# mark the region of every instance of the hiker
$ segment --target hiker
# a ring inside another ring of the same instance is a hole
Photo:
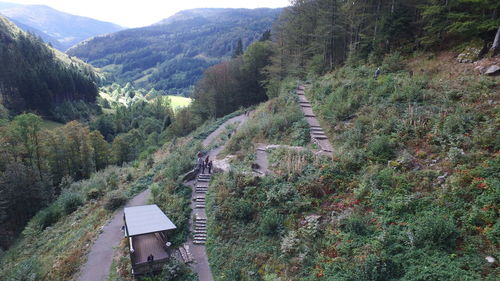
[[[151,254],[150,254],[147,259],[148,262],[153,262],[154,260],[154,256]]]
[[[201,170],[204,163],[203,158],[199,157],[198,160],[198,171],[199,171]]]
[[[374,74],[374,78],[376,81],[381,72],[380,69],[380,67],[378,67]]]
[[[209,161],[209,157],[208,154],[205,160],[205,165],[208,165]]]
[[[213,165],[213,163],[211,160],[208,164],[208,173],[211,174],[211,170]]]
[[[205,162],[202,162],[201,166],[202,164],[201,170],[202,172],[200,173],[204,174],[205,172],[206,165]]]

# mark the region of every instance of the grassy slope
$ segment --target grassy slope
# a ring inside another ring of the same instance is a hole
[[[436,57],[419,57],[410,60],[408,67],[415,70],[413,76],[403,69],[400,56],[392,56],[384,61],[382,76],[376,81],[371,78],[374,68],[365,66],[342,68],[319,79],[309,86],[307,92],[336,149],[333,162],[307,154],[278,150],[270,157],[276,176],[257,181],[239,172],[217,176],[212,183],[208,201],[209,232],[208,251],[216,280],[493,280],[498,271],[483,258],[488,255],[498,257],[500,230],[497,206],[500,191],[499,172],[498,110],[493,103],[498,101],[498,80],[476,75],[471,67],[455,63],[450,55]],[[256,135],[241,130],[238,143],[251,143]],[[248,126],[256,126],[263,119],[252,119]],[[232,152],[247,151],[245,147],[234,146]]]
[[[44,129],[52,130],[58,128],[62,126],[64,126],[64,124],[57,122],[49,120],[43,120],[42,127]]]

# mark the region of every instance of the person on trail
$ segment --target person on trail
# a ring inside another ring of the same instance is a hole
[[[381,72],[380,69],[380,67],[378,67],[374,74],[374,78],[376,81]]]
[[[154,256],[151,254],[150,254],[147,259],[148,262],[153,262],[154,260]]]
[[[209,157],[208,154],[205,160],[205,165],[208,165],[209,161]]]
[[[202,166],[204,163],[203,159],[204,158],[200,157],[198,159],[197,167],[198,171],[201,171],[202,167]]]
[[[208,164],[208,173],[211,174],[211,170],[213,165],[213,163],[211,160]]]
[[[205,162],[202,162],[201,173],[204,174],[205,173],[205,169],[207,165],[206,166]]]

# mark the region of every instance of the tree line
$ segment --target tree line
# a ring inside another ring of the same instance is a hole
[[[8,112],[0,106],[0,167],[0,223],[2,227],[0,231],[0,247],[7,248],[24,226],[39,210],[55,200],[73,181],[89,178],[92,174],[110,165],[119,165],[139,159],[147,160],[150,154],[158,149],[166,139],[167,129],[171,123],[173,112],[167,99],[158,99],[150,103],[139,102],[129,107],[121,106],[116,109],[116,113],[102,114],[96,117],[88,124],[77,121],[72,121],[58,128],[48,130],[43,128],[43,120],[40,116],[30,113],[18,115],[11,120],[1,118],[8,118]]]
[[[369,60],[376,63],[382,60],[384,54],[398,50],[408,53],[419,49],[448,48],[454,44],[476,39],[481,41],[482,55],[487,53],[500,26],[499,10],[500,2],[492,0],[479,0],[475,1],[461,0],[359,0],[352,1],[337,0],[292,0],[290,7],[284,10],[273,29],[273,34],[276,51],[273,76],[277,79],[281,79],[287,75],[304,75],[309,72],[319,74],[329,71],[346,62],[356,62]]]
[[[41,39],[31,34],[20,31],[4,19],[0,17],[0,66],[0,99],[3,105],[14,113],[20,113],[24,111],[33,111],[46,116],[52,116],[54,106],[69,101],[82,101],[90,103],[95,102],[98,90],[96,83],[98,79],[91,68],[72,62],[66,63],[57,58],[53,50],[46,46]]]

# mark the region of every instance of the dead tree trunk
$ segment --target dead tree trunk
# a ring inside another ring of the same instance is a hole
[[[500,50],[500,25],[498,29],[497,28],[496,36],[495,36],[493,44],[490,50],[492,54],[492,56],[495,56]]]

